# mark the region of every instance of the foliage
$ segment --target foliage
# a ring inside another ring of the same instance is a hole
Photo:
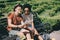
[[[11,9],[13,9],[15,5],[19,3],[23,5],[23,4],[28,3],[32,5],[32,10],[33,12],[37,12],[40,19],[41,19],[42,23],[46,23],[47,22],[52,26],[57,25],[55,24],[59,21],[57,20],[60,20],[60,0],[17,0],[19,1],[15,0],[11,0],[13,1],[7,0],[3,0],[5,1],[0,1],[0,10],[1,8],[0,13],[7,13],[11,11],[13,10]],[[2,6],[1,7],[1,5],[2,5]]]

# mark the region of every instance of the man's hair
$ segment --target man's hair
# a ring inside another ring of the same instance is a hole
[[[23,6],[23,10],[26,8],[30,9],[28,10],[31,11],[31,7],[33,7],[29,4],[24,4]]]
[[[13,10],[14,12],[17,7],[22,7],[20,8],[24,7],[20,4],[17,4],[14,8]]]

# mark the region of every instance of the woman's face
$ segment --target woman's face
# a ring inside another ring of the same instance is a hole
[[[18,15],[18,13],[22,13],[22,8],[18,6],[15,10],[17,13]]]
[[[29,14],[30,13],[28,8],[25,8],[24,11],[25,14]]]

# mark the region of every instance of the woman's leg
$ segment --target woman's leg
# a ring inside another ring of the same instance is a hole
[[[43,39],[34,27],[34,34],[37,35],[39,40],[43,40]]]
[[[43,40],[39,33],[38,33],[36,29],[34,28],[33,30],[31,28],[28,28],[28,30],[31,30],[32,31],[31,33],[32,33],[31,35],[32,35],[32,38],[34,37],[34,35],[37,35],[37,36],[39,40]],[[35,34],[33,35],[33,34]]]
[[[27,40],[31,40],[31,36],[29,30],[23,29],[22,28],[21,32],[25,33],[27,38]]]
[[[55,38],[51,38],[51,40],[57,40]]]
[[[30,33],[28,33],[26,34],[27,40],[32,40],[31,37]]]

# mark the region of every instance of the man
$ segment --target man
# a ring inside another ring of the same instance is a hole
[[[34,33],[34,35],[37,35],[39,40],[43,40],[41,36],[39,35],[37,31],[34,27],[33,18],[33,14],[31,12],[31,5],[27,4],[24,4],[23,6],[24,14],[23,12],[22,16],[24,20],[27,25],[25,26],[27,26],[26,29],[27,29]]]

